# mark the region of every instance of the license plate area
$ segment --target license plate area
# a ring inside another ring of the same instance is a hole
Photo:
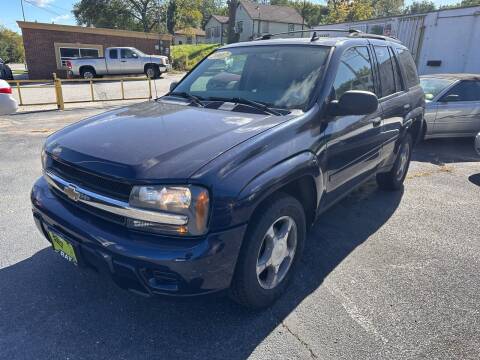
[[[78,265],[78,262],[74,247],[70,242],[57,233],[50,230],[48,232],[50,238],[52,242],[53,248],[56,252],[66,260],[74,264],[74,265]]]

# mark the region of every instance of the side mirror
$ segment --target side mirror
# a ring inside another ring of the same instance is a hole
[[[172,92],[178,84],[178,82],[174,81],[170,83],[169,91]]]
[[[376,95],[371,92],[365,91],[355,90],[351,90],[346,92],[341,96],[339,100],[333,100],[329,105],[329,114],[333,116],[361,115],[365,115],[370,114],[376,111],[378,107],[378,99]]]
[[[480,156],[480,133],[478,133],[475,139],[475,149]]]

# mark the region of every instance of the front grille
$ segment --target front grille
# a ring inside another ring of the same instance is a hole
[[[48,170],[51,170],[63,179],[85,188],[106,196],[110,196],[121,200],[128,201],[132,186],[128,184],[115,180],[106,178],[89,172],[84,171],[72,166],[56,160],[51,157],[48,166]]]

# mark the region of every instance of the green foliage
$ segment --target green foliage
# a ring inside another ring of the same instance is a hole
[[[73,13],[76,19],[78,25],[82,25],[109,28],[115,28],[127,30],[150,32],[159,29],[159,12],[163,9],[158,9],[158,0],[81,0],[74,4]]]
[[[201,60],[220,45],[216,44],[199,44],[197,45],[178,45],[172,46],[171,50],[172,62],[174,69],[179,70],[190,70],[194,66]]]
[[[23,63],[25,59],[24,49],[23,44],[22,36],[0,25],[0,58],[6,61],[17,63]]]
[[[374,17],[380,17],[393,16],[401,14],[404,6],[404,0],[372,0],[373,12]]]
[[[432,11],[436,9],[436,7],[435,3],[429,0],[423,0],[421,1],[415,1],[404,9],[404,14],[418,14],[427,12]]]

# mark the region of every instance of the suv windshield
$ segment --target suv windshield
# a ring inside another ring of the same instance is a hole
[[[304,109],[307,104],[313,89],[317,81],[324,71],[330,48],[316,45],[269,45],[265,46],[236,47],[215,51],[203,61],[175,88],[175,93],[180,92],[191,94],[205,100],[218,98],[225,99],[245,99],[261,103],[274,108],[299,109]]]
[[[425,94],[425,98],[427,102],[435,98],[437,95],[455,81],[450,79],[432,78],[421,78],[420,81],[421,86]]]

